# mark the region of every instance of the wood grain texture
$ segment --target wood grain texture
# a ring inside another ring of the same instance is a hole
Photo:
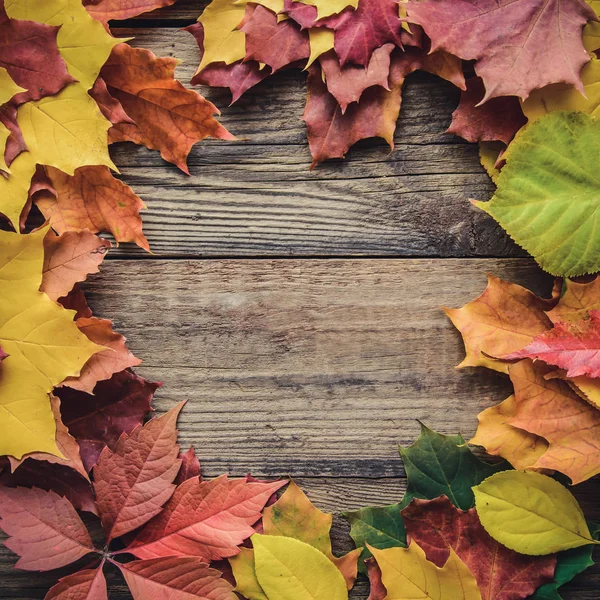
[[[405,88],[403,111],[395,138],[396,148],[392,153],[383,140],[370,140],[357,145],[344,161],[329,161],[310,172],[310,158],[302,116],[305,99],[305,76],[300,70],[276,75],[249,92],[236,105],[229,107],[229,91],[197,88],[223,111],[222,121],[240,140],[232,142],[206,140],[194,146],[189,159],[191,178],[161,159],[159,154],[131,144],[114,144],[111,152],[124,180],[146,201],[148,209],[143,212],[144,228],[155,256],[203,256],[210,257],[269,256],[524,256],[523,252],[513,244],[492,219],[470,205],[469,198],[489,199],[495,188],[479,163],[477,146],[445,133],[458,100],[458,91],[450,84],[427,74],[411,75]],[[152,29],[116,29],[116,35],[135,36],[134,45],[148,47],[161,56],[176,56],[184,61],[176,73],[184,83],[190,80],[199,62],[199,51],[191,34],[172,28]],[[118,254],[149,258],[153,257],[130,245],[121,245]]]
[[[184,448],[193,443],[202,461],[203,471],[209,478],[226,471],[235,476],[294,476],[320,509],[338,513],[368,505],[384,505],[400,500],[407,484],[396,446],[411,444],[418,434],[417,418],[446,434],[462,431],[468,438],[475,430],[477,412],[509,395],[506,378],[477,368],[458,372],[454,368],[464,354],[460,338],[438,306],[459,306],[484,290],[486,270],[545,294],[552,283],[529,259],[443,259],[287,260],[111,260],[86,286],[92,308],[97,316],[111,316],[117,329],[128,336],[131,350],[145,361],[138,373],[166,384],[157,394],[155,405],[161,413],[181,399],[189,400],[180,420],[180,442]],[[0,552],[1,598],[40,599],[56,579],[56,574],[22,574],[9,570],[14,558],[5,549]],[[597,597],[600,572],[597,568],[579,579],[564,596],[565,600],[591,600]],[[588,518],[598,518],[598,479],[576,488]],[[348,523],[336,517],[333,536],[338,551],[349,550]],[[110,600],[130,599],[116,576]],[[364,600],[368,595],[366,583],[360,582],[351,598]]]

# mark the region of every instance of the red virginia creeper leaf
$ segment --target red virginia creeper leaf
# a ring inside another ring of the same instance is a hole
[[[595,378],[600,377],[600,310],[594,310],[589,312],[589,318],[573,322],[559,322],[555,324],[553,329],[540,334],[530,343],[521,350],[500,357],[507,360],[527,358],[537,359],[566,370],[568,377],[575,377],[585,375]]]
[[[174,4],[176,0],[84,0],[83,3],[90,15],[95,19],[106,24],[109,20],[121,20],[128,19],[153,10]]]
[[[374,51],[367,67],[352,65],[341,67],[335,51],[331,51],[320,57],[319,61],[325,77],[325,82],[328,90],[334,97],[340,105],[342,114],[344,114],[349,104],[353,102],[358,102],[366,89],[373,86],[379,86],[389,90],[390,63],[390,55],[394,48],[394,44],[386,44]]]
[[[288,482],[282,481],[268,483],[248,482],[244,479],[230,480],[224,475],[212,481],[200,483],[198,478],[189,479],[179,486],[161,513],[140,532],[126,551],[142,559],[169,556],[194,556],[210,561],[230,557],[238,553],[238,546],[255,532],[252,526],[261,517],[261,511],[273,493]]]
[[[54,493],[38,489],[0,487],[0,526],[9,537],[3,544],[21,557],[15,566],[21,569],[31,571],[46,571],[62,567],[81,558],[94,550],[88,531],[70,502]]]
[[[180,470],[175,481],[178,486],[189,479],[196,477],[202,482],[201,470],[200,463],[192,446],[186,453],[181,452],[179,457],[182,462]]]
[[[58,388],[54,391],[61,399],[61,410],[64,423],[79,444],[81,455],[84,465],[88,471],[96,464],[101,453],[106,445],[113,449],[122,433],[129,434],[138,426],[142,424],[146,415],[152,411],[150,404],[153,396],[160,384],[147,381],[128,369],[114,375],[111,379],[99,382],[94,389],[94,396],[69,388]]]
[[[54,301],[69,294],[76,283],[84,281],[88,274],[97,273],[99,265],[103,260],[111,245],[109,241],[100,238],[88,231],[72,231],[66,232],[58,236],[50,229],[44,240],[44,259],[42,284],[40,290],[44,292]]]
[[[58,583],[50,589],[44,600],[108,600],[106,581],[101,567],[95,569],[80,571],[60,579]]]
[[[261,5],[257,5],[252,13],[245,21],[240,30],[246,34],[246,60],[252,60],[269,65],[274,72],[292,63],[306,59],[310,56],[310,49],[308,33],[300,30],[299,26],[292,20],[286,20],[279,22],[275,13]]]
[[[10,102],[15,106],[31,100],[37,100],[47,96],[56,94],[68,84],[75,81],[68,73],[66,65],[59,52],[56,39],[59,27],[55,27],[30,21],[10,19],[6,14],[3,2],[0,6],[0,45],[2,49],[0,56],[0,66],[6,69],[14,82],[28,91],[17,94]]]
[[[382,576],[381,569],[373,557],[366,559],[367,574],[369,579],[370,590],[370,594],[367,600],[385,600],[387,595],[387,591],[382,581]]]
[[[567,82],[584,93],[580,75],[581,69],[590,59],[582,44],[582,30],[587,21],[595,18],[594,12],[584,0],[446,0],[427,0],[423,2],[412,0],[406,5],[409,21],[420,24],[431,39],[432,50],[442,49],[465,60],[476,60],[475,71],[483,80],[486,91],[484,100],[500,96],[518,96],[525,100],[532,90],[554,83]]]
[[[112,323],[108,320],[93,317],[89,318],[78,319],[76,323],[80,331],[85,334],[88,339],[99,345],[107,347],[107,349],[92,356],[83,367],[78,377],[69,377],[61,385],[92,394],[96,385],[100,381],[110,379],[113,375],[126,369],[140,364],[141,360],[135,357],[128,349],[125,343],[127,338],[112,330]]]
[[[452,122],[447,132],[456,134],[471,142],[486,141],[501,141],[508,145],[516,133],[520,129],[528,122],[523,113],[520,102],[517,97],[499,97],[490,99],[482,105],[477,104],[484,98],[485,90],[481,78],[473,77],[467,81],[467,90],[462,92],[459,107],[453,112]]]
[[[49,193],[41,193],[34,196],[34,201],[52,227],[59,233],[71,230],[87,229],[92,233],[111,232],[117,242],[133,242],[149,252],[149,245],[142,231],[142,222],[138,212],[145,207],[141,199],[133,192],[131,188],[113,177],[109,169],[103,166],[88,166],[77,169],[74,176],[70,176],[56,169],[46,168],[56,192],[56,197]]]
[[[446,496],[431,500],[414,499],[402,512],[409,541],[413,540],[423,549],[428,560],[442,568],[450,556],[450,549],[454,550],[458,556],[467,566],[475,578],[482,595],[482,600],[521,600],[531,595],[540,586],[553,580],[557,558],[555,554],[546,556],[525,556],[503,546],[489,535],[482,526],[474,508],[464,511],[457,509]]]
[[[143,525],[159,513],[176,488],[173,482],[179,470],[181,462],[178,458],[179,448],[176,442],[177,436],[176,421],[184,403],[180,403],[163,416],[153,419],[143,426],[138,426],[130,435],[124,434],[118,440],[113,451],[107,447],[102,452],[94,471],[94,486],[103,527],[108,541],[134,530]]]
[[[221,573],[199,559],[192,557],[168,557],[149,560],[134,561],[124,564],[114,563],[121,571],[135,600],[192,600],[196,598],[200,600],[236,600],[237,596],[233,591],[233,587],[221,577]]]
[[[214,105],[195,92],[187,89],[173,77],[177,60],[170,58],[158,58],[148,50],[131,48],[128,44],[119,44],[113,50],[101,73],[111,95],[120,101],[127,114],[135,121],[135,125],[123,123],[114,126],[109,132],[109,141],[132,141],[160,151],[162,158],[176,165],[185,173],[189,173],[186,162],[190,149],[195,143],[208,137],[229,140],[235,139],[213,116],[220,113]]]

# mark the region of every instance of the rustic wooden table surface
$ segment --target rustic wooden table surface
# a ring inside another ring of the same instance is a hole
[[[462,341],[439,306],[459,306],[484,290],[487,271],[545,293],[552,283],[485,214],[470,207],[469,198],[489,199],[494,187],[478,162],[477,147],[444,133],[459,97],[456,88],[432,76],[417,73],[408,79],[393,153],[381,140],[356,145],[345,161],[328,162],[309,172],[310,159],[302,116],[305,95],[304,75],[299,70],[268,79],[230,108],[226,91],[201,89],[223,112],[221,120],[240,140],[234,142],[204,141],[191,150],[189,178],[152,152],[126,143],[111,150],[124,179],[147,203],[143,224],[154,253],[149,255],[127,244],[113,251],[86,287],[95,315],[112,319],[143,363],[137,373],[165,383],[154,400],[159,412],[184,399],[189,400],[179,423],[182,447],[195,445],[206,475],[293,476],[319,508],[333,512],[400,501],[406,483],[396,444],[409,445],[418,436],[418,419],[443,433],[473,435],[478,412],[508,396],[508,380],[483,370],[455,371],[463,355]],[[194,38],[179,28],[192,23],[201,12],[201,0],[180,0],[175,6],[127,23],[115,34],[136,36],[133,44],[152,49],[158,55],[182,58],[177,77],[188,83],[200,58]],[[32,574],[10,570],[15,558],[3,546],[0,552],[0,598],[42,599],[58,573]],[[600,569],[594,568],[565,588],[564,600],[600,599]],[[599,518],[597,480],[578,486],[577,493],[589,517]],[[341,551],[350,547],[346,521],[335,519],[334,542]],[[114,575],[110,600],[131,598]],[[368,596],[367,582],[360,581],[351,597],[356,600]]]

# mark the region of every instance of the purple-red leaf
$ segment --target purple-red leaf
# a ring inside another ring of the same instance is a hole
[[[99,382],[94,389],[94,396],[69,388],[59,388],[54,391],[61,399],[61,411],[64,423],[78,442],[83,462],[88,471],[96,464],[101,453],[106,445],[113,449],[121,434],[130,434],[135,428],[143,423],[145,417],[152,409],[150,405],[153,395],[160,384],[147,381],[128,369],[114,375],[111,379]]]
[[[89,93],[96,102],[103,115],[114,125],[121,123],[134,123],[132,119],[127,115],[120,102],[110,94],[104,80],[99,76]]]
[[[428,559],[441,569],[449,558],[451,548],[472,573],[482,594],[482,600],[521,600],[528,597],[540,586],[553,580],[557,558],[555,554],[546,556],[526,556],[504,547],[487,533],[481,524],[475,509],[463,511],[455,507],[445,495],[433,500],[414,499],[402,512],[409,542],[413,539],[424,551]]]
[[[176,0],[84,0],[83,3],[90,15],[95,19],[106,24],[109,20],[122,20],[131,18],[156,9],[174,4]]]
[[[3,544],[21,557],[15,566],[21,569],[31,571],[46,571],[62,567],[71,563],[94,551],[91,539],[85,526],[69,501],[53,492],[39,489],[15,488],[0,487],[0,526],[9,537]]]
[[[134,530],[143,525],[159,513],[176,488],[173,482],[180,468],[179,447],[176,442],[177,436],[176,421],[184,403],[180,403],[163,416],[151,420],[144,426],[138,426],[130,435],[124,434],[116,443],[113,451],[107,447],[103,450],[94,471],[94,486],[103,527],[108,541]]]
[[[121,571],[135,600],[236,600],[237,596],[233,591],[233,587],[222,577],[220,572],[195,557],[167,557],[150,560],[140,560],[124,564],[114,563]]]
[[[179,485],[186,481],[195,477],[198,477],[199,481],[202,482],[200,463],[192,446],[188,451],[184,453],[180,453],[179,457],[182,461],[180,470],[176,479],[175,484]]]
[[[108,600],[106,582],[101,566],[97,569],[83,570],[60,579],[58,583],[50,589],[44,600]]]
[[[270,483],[248,482],[244,479],[230,480],[225,475],[211,481],[199,483],[198,478],[189,479],[179,486],[161,513],[140,532],[126,551],[142,559],[170,556],[194,556],[210,561],[233,556],[239,552],[238,546],[255,532],[252,526],[259,520],[263,508],[273,493],[288,482],[282,481]]]

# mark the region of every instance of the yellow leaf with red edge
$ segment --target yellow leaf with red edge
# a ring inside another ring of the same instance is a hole
[[[18,459],[31,452],[44,452],[61,456],[56,440],[56,425],[47,394],[67,377],[77,375],[89,358],[102,349],[88,340],[79,330],[73,320],[75,314],[50,300],[40,289],[44,258],[43,241],[47,228],[35,233],[23,236],[9,232],[0,232],[0,293],[3,299],[0,308],[0,346],[9,356],[2,361],[2,375],[0,382],[0,455],[11,455]]]
[[[395,547],[382,550],[368,546],[381,570],[383,584],[387,591],[386,600],[481,600],[481,595],[475,578],[465,564],[459,559],[454,550],[450,549],[450,556],[442,568],[427,560],[425,552],[413,541],[407,548]]]

